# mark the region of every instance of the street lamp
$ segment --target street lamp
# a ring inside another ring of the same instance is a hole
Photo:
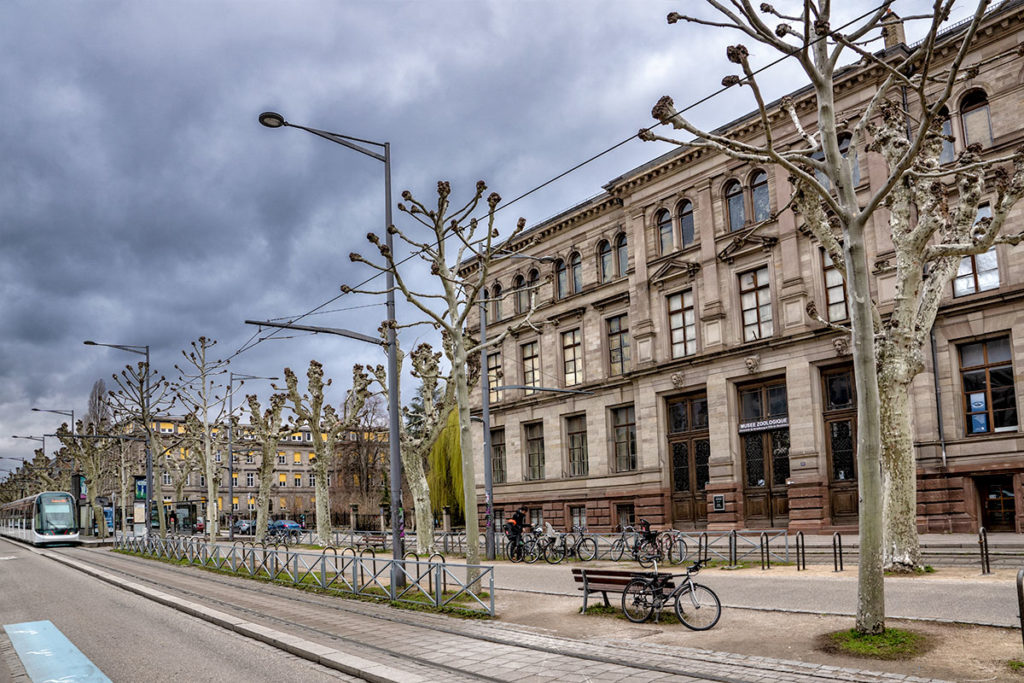
[[[31,408],[31,411],[36,412],[43,412],[56,414],[70,417],[70,431],[73,435],[75,429],[74,410],[64,411],[66,410],[49,409]],[[74,451],[72,448],[72,465],[71,472],[73,476],[78,465],[77,464]]]
[[[148,413],[150,389],[150,345],[125,345],[101,343],[86,339],[82,344],[93,346],[103,346],[145,356],[145,367],[144,386],[142,387],[141,406],[143,422],[147,435],[145,446],[146,466],[146,487],[145,504],[146,514],[145,523],[146,535],[149,535],[152,516],[151,508],[153,479],[152,466],[152,454],[148,436],[151,428],[149,423],[150,417]]]
[[[18,439],[23,439],[36,441],[41,443],[43,452],[45,457],[45,436],[22,436],[12,435],[11,438]]]
[[[248,379],[256,380],[258,379],[275,381],[279,377],[265,377],[229,372],[229,379],[228,398],[229,402],[228,423],[228,444],[229,474],[229,509],[228,513],[229,529],[229,540],[234,540],[234,527],[232,518],[234,510],[234,488],[233,483],[234,479],[233,462],[234,458],[233,441],[233,426],[232,422],[233,412],[233,382],[237,379],[241,381]]]
[[[386,303],[387,317],[386,332],[388,363],[388,397],[390,418],[389,435],[392,542],[392,560],[400,561],[402,557],[402,540],[399,534],[399,506],[401,498],[401,472],[398,385],[398,369],[395,318],[394,273],[389,269],[386,274]],[[384,164],[385,180],[385,233],[386,245],[393,256],[393,239],[390,228],[392,223],[390,142],[376,142],[307,127],[287,122],[282,115],[275,112],[264,112],[259,115],[261,125],[272,129],[286,127],[298,128],[375,159]],[[381,149],[382,153],[362,146],[369,145]],[[397,577],[392,576],[392,592],[396,585]]]

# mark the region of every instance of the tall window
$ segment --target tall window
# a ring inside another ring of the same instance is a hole
[[[506,469],[505,432],[504,428],[491,430],[491,452],[492,474],[492,482],[496,484],[506,483],[507,479]]]
[[[631,503],[627,504],[620,504],[616,505],[616,518],[620,529],[625,529],[627,526],[634,527],[636,518],[635,513],[635,508],[634,504]]]
[[[556,282],[556,294],[559,299],[565,298],[569,292],[569,273],[565,261],[560,259],[555,262]]]
[[[293,486],[296,487],[301,487],[301,473],[295,473],[293,476]]]
[[[571,506],[569,510],[570,512],[570,517],[572,526],[581,530],[586,530],[587,526],[586,509],[585,504],[580,506]]]
[[[491,295],[491,318],[496,322],[502,320],[502,304],[501,306],[502,289],[500,284],[495,283]]]
[[[739,181],[733,180],[725,187],[725,195],[730,231],[734,231],[742,229],[746,222],[743,192],[743,189]]]
[[[751,341],[769,337],[773,334],[773,324],[770,294],[770,284],[768,278],[768,269],[766,266],[759,269],[740,274],[740,284],[741,304],[743,320],[743,335],[744,341]]]
[[[695,315],[692,289],[688,289],[682,292],[671,295],[667,299],[672,352],[672,357],[677,358],[691,355],[696,352],[696,336]]]
[[[602,283],[608,282],[614,277],[613,262],[613,255],[610,243],[606,240],[602,240],[598,248],[599,268],[599,276]]]
[[[539,480],[544,479],[544,448],[543,427],[542,423],[538,422],[525,425],[525,432],[527,456],[527,471],[529,480]]]
[[[526,284],[524,279],[521,275],[517,275],[513,280],[513,284],[516,314],[521,314],[527,312],[530,307],[530,293],[526,288]]]
[[[521,350],[523,377],[523,384],[528,387],[534,387],[539,386],[539,371],[538,342],[531,342],[526,344],[522,345]],[[534,389],[529,388],[524,391],[527,396],[536,393]]]
[[[835,266],[829,254],[822,250],[823,269],[828,319],[831,323],[848,319],[849,315],[848,311],[845,282],[841,274]]]
[[[999,279],[998,260],[994,244],[989,250],[981,254],[966,256],[962,258],[954,283],[954,296],[962,296],[992,289],[999,288]],[[991,208],[989,204],[981,204],[978,209],[975,225],[984,218],[991,218]]]
[[[706,395],[698,395],[671,401],[668,406],[669,418],[669,439],[672,452],[673,484],[673,491],[677,493],[689,493],[704,492],[709,481],[709,469],[710,445],[708,431],[708,407]],[[700,518],[706,516],[706,510],[697,509],[695,517]]]
[[[637,469],[636,442],[636,431],[634,407],[632,405],[611,410],[614,439],[615,467],[617,472],[631,471]]]
[[[939,160],[940,164],[945,164],[953,161],[955,153],[954,146],[952,139],[953,135],[952,124],[948,108],[944,107],[940,110],[938,115],[941,121],[941,132],[944,138],[942,142],[942,149]]]
[[[586,415],[578,415],[566,418],[566,426],[569,466],[570,476],[575,477],[587,476],[588,472],[587,438],[586,429]]]
[[[823,372],[824,406],[823,414],[831,464],[830,471],[832,481],[856,480],[856,408],[853,371],[849,367]]]
[[[973,90],[962,99],[960,107],[966,145],[979,144],[986,148],[992,145],[992,133],[987,96],[983,90]]]
[[[611,375],[621,375],[629,369],[630,355],[630,347],[628,327],[628,319],[626,315],[620,315],[607,320],[609,357],[609,371]]]
[[[500,402],[503,398],[503,391],[494,388],[501,385],[501,352],[498,352],[487,355],[487,372],[489,392],[489,401],[493,403]]]
[[[620,278],[626,276],[628,269],[628,248],[627,237],[623,232],[615,238],[615,248],[617,268],[617,274]]]
[[[963,386],[967,434],[1015,431],[1018,425],[1010,341],[1009,337],[1001,337],[984,341],[965,344],[959,347],[961,377]]]
[[[491,299],[491,295],[489,289],[485,288],[482,291],[482,297],[485,303],[481,310],[481,314],[485,323],[490,322],[491,315],[488,307]]]
[[[572,386],[581,383],[583,378],[581,350],[580,329],[576,329],[561,333],[563,365],[564,372],[563,376],[565,386]]]
[[[673,237],[673,228],[671,214],[666,210],[660,210],[656,215],[656,222],[659,239],[660,251],[661,254],[667,254],[671,252],[674,246]]]
[[[527,311],[529,308],[531,298],[536,298],[539,294],[539,290],[540,278],[539,271],[535,269],[531,269],[527,275],[527,286],[528,290],[527,297]]]
[[[315,487],[315,472],[309,472],[307,479],[307,486],[311,488]],[[315,500],[314,503],[315,505]]]
[[[580,253],[573,253],[569,258],[570,282],[573,293],[579,293],[583,290],[582,271],[582,261]]]
[[[691,245],[695,241],[694,227],[693,204],[689,201],[684,199],[677,207],[677,211],[680,227],[682,247],[685,248]]]
[[[246,487],[253,487],[255,482],[254,472],[246,472]]]
[[[758,222],[768,220],[770,216],[770,198],[767,173],[758,170],[752,177],[751,182],[752,202],[754,222]]]

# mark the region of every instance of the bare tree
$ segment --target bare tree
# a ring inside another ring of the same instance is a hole
[[[419,242],[393,225],[388,227],[389,232],[400,237],[426,263],[437,280],[439,292],[415,290],[400,273],[393,253],[374,233],[367,234],[368,240],[377,247],[384,264],[376,264],[356,253],[349,254],[352,261],[367,264],[378,272],[393,272],[397,289],[445,336],[444,351],[452,366],[454,392],[453,397],[459,413],[467,542],[467,562],[471,565],[479,564],[479,530],[476,495],[475,463],[471,447],[468,366],[480,354],[481,342],[471,338],[467,327],[470,314],[478,305],[480,292],[486,284],[491,260],[525,229],[525,220],[520,218],[512,233],[500,246],[496,246],[495,212],[500,201],[498,193],[492,193],[486,198],[487,212],[482,222],[472,216],[477,210],[487,188],[480,180],[471,199],[459,209],[453,209],[450,203],[450,184],[441,180],[437,185],[437,203],[434,209],[414,199],[408,190],[401,195],[408,205],[399,204],[398,208],[427,229],[427,238]],[[508,328],[500,335],[484,342],[488,346],[499,345],[514,328]],[[343,285],[342,290],[378,294],[383,293],[355,290]],[[455,258],[450,261],[449,242],[453,244]],[[468,580],[474,580],[477,573],[470,569]],[[446,406],[438,406],[437,410],[447,414]],[[536,296],[531,296],[531,315]],[[465,266],[472,259],[472,266]]]
[[[270,398],[269,408],[263,411],[256,395],[248,395],[246,399],[249,407],[250,425],[246,440],[255,441],[260,450],[260,464],[258,470],[258,488],[256,508],[257,514],[255,532],[256,542],[262,542],[266,536],[269,519],[269,504],[276,461],[276,452],[280,442],[294,429],[282,419],[282,412],[288,396],[283,393],[275,393]]]
[[[916,475],[906,388],[923,366],[921,347],[933,323],[938,304],[963,255],[982,253],[999,240],[1016,243],[1020,236],[998,238],[1005,213],[1019,195],[1019,165],[1013,181],[997,182],[997,208],[991,221],[973,228],[984,170],[1002,159],[981,160],[971,151],[954,166],[939,166],[940,118],[990,1],[981,0],[971,21],[953,36],[939,36],[955,0],[935,0],[928,22],[925,38],[914,48],[873,53],[861,46],[875,33],[900,29],[889,0],[844,27],[833,27],[830,1],[807,0],[788,13],[763,2],[757,11],[748,0],[706,0],[720,17],[713,21],[670,12],[669,23],[686,22],[737,30],[751,39],[796,60],[809,80],[816,111],[802,119],[792,98],[784,98],[776,112],[768,110],[743,44],[729,47],[726,57],[742,69],[742,76],[726,76],[722,85],[749,87],[757,103],[761,141],[697,129],[676,110],[670,98],[662,98],[652,112],[656,119],[697,137],[688,143],[641,130],[640,138],[709,149],[743,161],[777,165],[790,175],[794,202],[807,229],[818,239],[847,283],[852,302],[851,334],[857,391],[861,545],[857,629],[868,634],[884,631],[883,565],[913,568],[920,560],[916,527]],[[878,208],[887,208],[897,263],[896,310],[884,320],[873,300],[864,234]],[[874,86],[869,100],[857,112],[837,112],[834,89],[840,57],[849,50],[859,57]],[[860,150],[880,153],[889,167],[886,179],[858,197],[853,166]],[[936,47],[942,40],[955,46],[951,57],[937,58]],[[840,132],[851,132],[849,149],[840,149]],[[816,314],[812,303],[807,310],[815,320],[833,326]],[[942,181],[955,176],[956,188]],[[947,205],[954,194],[954,210]]]
[[[317,542],[323,546],[332,545],[330,505],[328,479],[334,465],[336,453],[336,443],[340,435],[352,427],[363,403],[369,394],[367,389],[370,379],[361,365],[353,366],[353,384],[348,397],[352,407],[343,417],[326,401],[325,390],[332,383],[329,378],[325,383],[322,363],[311,359],[307,374],[307,393],[300,392],[296,375],[289,367],[284,370],[287,395],[291,410],[296,415],[296,427],[308,426],[312,435],[315,460],[313,465],[316,503]]]

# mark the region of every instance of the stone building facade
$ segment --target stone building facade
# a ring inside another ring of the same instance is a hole
[[[494,508],[500,513],[525,503],[535,520],[605,532],[645,517],[655,525],[689,529],[774,528],[824,533],[857,528],[856,410],[848,337],[811,320],[806,311],[812,301],[821,317],[848,323],[847,291],[819,244],[786,206],[792,190],[787,177],[775,167],[757,167],[697,148],[680,148],[613,179],[600,194],[525,232],[513,258],[494,263],[487,291],[489,336],[522,322],[532,287],[536,292],[535,326],[523,327],[487,356]],[[1023,522],[1024,445],[1018,421],[1022,385],[1014,368],[1024,366],[1024,247],[998,246],[987,254],[966,259],[936,318],[932,353],[912,389],[918,471],[918,520],[921,531],[1021,530]],[[1024,44],[1024,2],[999,5],[986,20],[966,65],[985,63],[956,86],[949,102],[949,144],[942,161],[950,161],[970,143],[979,142],[990,159],[1008,154],[1023,142],[1024,74],[1019,58],[988,59]],[[875,299],[884,313],[893,296],[894,272],[886,211],[879,209],[869,230],[868,247]],[[878,72],[856,66],[843,72],[836,86],[837,110],[857,114],[876,89]],[[884,182],[888,172],[880,155],[862,152],[856,163],[859,195]],[[744,139],[758,141],[760,120],[751,113],[721,129]],[[793,93],[805,126],[813,130],[814,104],[805,91]],[[771,117],[776,140],[797,140],[777,110]],[[1024,204],[1011,214],[1003,234],[1024,230]],[[940,44],[939,60],[948,59],[959,44],[955,31]],[[483,463],[477,463],[479,501],[484,506]],[[483,454],[482,431],[474,431],[474,450]],[[890,38],[889,55],[907,49]],[[476,415],[482,406],[479,390],[474,397]]]

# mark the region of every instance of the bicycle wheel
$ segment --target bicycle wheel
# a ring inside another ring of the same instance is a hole
[[[682,537],[679,537],[674,540],[670,547],[668,557],[671,564],[675,565],[682,564],[686,559],[688,555],[688,548],[686,542]]]
[[[582,538],[577,547],[577,555],[581,561],[589,561],[594,559],[597,554],[597,542],[592,538]]]
[[[514,563],[521,562],[524,558],[523,545],[512,541],[506,547],[506,553],[507,559]]]
[[[533,540],[530,540],[525,543],[523,550],[523,559],[526,563],[533,564],[539,559],[542,554],[537,542]]]
[[[661,560],[661,556],[660,551],[656,543],[651,541],[643,541],[636,551],[636,558],[642,568],[649,568],[654,566],[655,562]]]
[[[629,582],[623,592],[622,599],[622,609],[627,619],[635,623],[643,623],[650,618],[654,610],[654,590],[646,579],[636,578]]]
[[[563,543],[559,542],[548,544],[544,551],[544,559],[551,564],[558,564],[565,558],[565,547]]]
[[[721,613],[721,605],[718,597],[711,589],[703,585],[694,583],[677,595],[674,606],[676,615],[682,623],[690,629],[699,631],[711,629],[719,620]]]
[[[608,558],[613,561],[617,561],[621,560],[625,549],[625,543],[620,539],[613,542],[610,549]]]

